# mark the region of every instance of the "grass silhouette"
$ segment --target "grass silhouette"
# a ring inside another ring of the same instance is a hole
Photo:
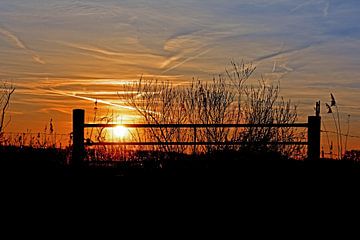
[[[166,177],[170,176],[193,177],[267,177],[315,174],[360,173],[359,151],[347,151],[345,146],[344,162],[324,158],[319,161],[304,160],[304,148],[265,144],[272,141],[298,141],[304,138],[304,133],[295,131],[291,127],[282,129],[271,127],[247,127],[236,129],[208,127],[198,130],[198,141],[219,142],[249,142],[243,146],[226,145],[222,146],[198,146],[194,149],[186,146],[172,146],[165,143],[176,142],[185,142],[194,138],[192,130],[185,130],[181,132],[174,128],[164,128],[134,131],[130,136],[137,141],[153,141],[165,144],[143,148],[124,146],[96,146],[87,148],[85,160],[80,168],[74,169],[68,164],[72,156],[72,135],[59,136],[55,131],[55,125],[52,118],[42,133],[18,133],[14,135],[7,135],[1,132],[0,139],[0,172],[2,176],[28,177],[41,176],[52,177],[79,176]],[[129,106],[136,110],[146,124],[239,124],[243,123],[258,124],[281,124],[294,123],[297,118],[296,106],[281,97],[279,84],[270,84],[261,79],[254,84],[247,83],[256,68],[249,64],[231,62],[231,69],[215,77],[209,83],[195,80],[188,85],[176,88],[170,82],[148,81],[142,80],[128,86],[130,94],[125,96]],[[329,113],[333,113],[331,108],[336,106],[338,122],[333,115],[337,135],[338,155],[343,155],[339,113],[334,96],[331,93],[331,103],[327,105]],[[86,135],[86,142],[104,142],[109,135],[104,128],[92,129]],[[117,116],[109,112],[100,117],[98,103],[95,101],[93,122],[112,123]],[[15,91],[10,88],[4,105],[6,110],[9,104],[10,96]],[[68,138],[68,146],[61,143]]]

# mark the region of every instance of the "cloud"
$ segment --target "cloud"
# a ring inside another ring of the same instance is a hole
[[[36,63],[41,64],[45,64],[45,61],[41,59],[41,57],[33,51],[28,48],[25,44],[25,43],[20,40],[16,35],[9,31],[5,29],[0,27],[0,34],[6,37],[9,41],[11,43],[15,46],[26,51],[27,53],[27,54],[31,55],[32,58]]]
[[[256,62],[260,62],[266,60],[273,59],[273,58],[286,55],[296,53],[303,50],[307,49],[315,45],[315,44],[319,44],[321,42],[314,42],[314,43],[302,45],[302,46],[291,48],[284,50],[282,50],[265,55],[258,57],[253,60]]]
[[[160,67],[162,69],[168,66],[169,65],[170,65],[174,62],[182,58],[183,56],[183,54],[177,54],[175,55],[170,57],[166,59],[163,62]]]
[[[88,44],[82,44],[63,42],[59,42],[61,45],[75,49],[81,51],[77,51],[77,55],[82,55],[94,58],[100,60],[100,61],[97,67],[107,64],[107,67],[111,66],[115,67],[115,64],[118,65],[138,67],[143,69],[158,69],[161,65],[161,63],[165,61],[166,57],[162,56],[160,53],[156,54],[149,51],[134,51],[132,52],[128,49],[122,49],[125,51],[119,51],[111,50],[105,47],[100,47]]]
[[[152,58],[159,57],[160,55],[145,53],[130,53],[120,52],[109,50],[108,49],[90,45],[82,44],[78,44],[63,42],[58,42],[63,45],[77,49],[95,53],[98,54],[108,56],[127,57],[143,57]]]
[[[100,99],[93,98],[84,96],[80,96],[72,93],[67,93],[65,92],[52,89],[47,90],[51,93],[60,95],[79,99],[88,101],[100,103],[110,106],[127,110],[138,111],[136,108],[128,106],[124,104],[119,104],[104,100]],[[141,109],[140,110],[142,111],[158,114],[155,112],[147,110]]]
[[[175,69],[188,62],[200,57],[201,56],[206,54],[211,51],[211,49],[207,49],[207,50],[201,52],[193,56],[188,57],[179,63],[163,71],[162,70],[162,74],[166,73]]]
[[[329,12],[330,5],[330,1],[327,1],[325,4],[325,6],[323,12],[323,16],[326,17],[328,16]]]
[[[172,53],[169,57],[163,61],[160,67],[161,69],[168,68],[162,71],[162,73],[166,73],[172,70],[176,69],[180,67],[187,62],[195,60],[200,57],[208,53],[215,48],[216,44],[221,44],[221,41],[234,35],[236,35],[236,29],[230,31],[219,28],[219,29],[214,28],[214,29],[193,30],[191,31],[178,33],[168,38],[164,44],[163,49],[167,52]]]
[[[308,0],[310,1],[306,1],[298,5],[289,11],[291,12],[295,12],[300,9],[312,4],[317,4],[324,5],[324,8],[322,9],[323,17],[327,17],[329,13],[330,4],[330,0]]]
[[[7,30],[0,27],[0,34],[1,34],[9,39],[13,44],[19,48],[26,50],[27,50],[27,48],[21,40],[15,35]]]
[[[304,7],[313,3],[314,3],[314,0],[310,0],[303,2],[292,9],[291,8],[290,12],[294,12]]]
[[[37,55],[33,54],[32,58],[33,58],[34,61],[40,64],[45,64],[47,63],[43,60]]]
[[[282,87],[287,88],[285,92],[291,96],[297,93],[299,86],[304,88],[302,101],[311,102],[320,94],[308,94],[313,87],[308,83],[356,83],[359,79],[359,59],[360,29],[359,0],[222,0],[191,1],[187,0],[154,0],[140,1],[126,0],[122,1],[108,0],[49,0],[45,1],[33,0],[22,1],[8,0],[0,0],[0,18],[4,26],[16,26],[16,32],[4,27],[0,29],[0,38],[11,44],[0,45],[0,77],[12,78],[28,86],[38,86],[42,89],[52,88],[73,95],[79,93],[86,97],[97,97],[108,100],[111,93],[126,90],[119,85],[123,82],[139,79],[139,75],[150,78],[168,79],[173,83],[190,81],[193,76],[206,80],[210,75],[223,71],[230,59],[254,60],[258,68],[255,74],[275,79],[282,77]],[[32,98],[31,92],[50,98],[71,102],[68,98],[29,89],[26,98]],[[352,93],[342,97],[359,102],[359,96]],[[41,46],[41,54],[32,50],[30,46]],[[27,56],[37,65],[30,65],[27,61]],[[43,58],[52,63],[44,66]],[[13,46],[23,51],[14,51],[9,47]],[[278,47],[282,42],[286,43],[286,47]],[[349,85],[349,89],[356,89],[357,86]],[[21,35],[17,33],[21,28]]]

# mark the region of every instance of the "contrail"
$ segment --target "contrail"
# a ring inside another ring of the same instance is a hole
[[[189,57],[181,62],[170,68],[162,72],[161,73],[163,74],[175,69],[186,63],[203,55],[209,52],[210,51],[212,50],[210,49],[208,49],[194,56]]]
[[[62,43],[62,42],[60,43],[66,46],[78,49],[87,51],[92,52],[109,56],[125,56],[125,54],[123,53],[111,51],[104,49],[99,48],[94,46],[83,45],[70,43]]]
[[[84,51],[91,52],[96,54],[100,54],[105,56],[128,57],[141,57],[156,58],[160,56],[154,54],[148,53],[126,53],[114,51],[109,50],[94,46],[88,45],[84,45],[71,43],[59,41],[56,42],[59,44],[76,49],[82,50]]]
[[[310,0],[300,4],[294,8],[290,10],[290,12],[294,12],[303,7],[304,7],[313,3],[315,4],[319,4],[325,3],[325,8],[324,6],[323,12],[323,16],[326,17],[328,16],[330,4],[330,1],[326,1],[326,4],[325,1],[326,0],[320,1]]]
[[[284,64],[281,64],[280,67],[284,69],[289,72],[295,71],[294,70],[294,69],[290,67],[287,66],[285,62]]]
[[[273,74],[276,70],[276,63],[278,62],[274,61],[273,70],[272,68],[272,72]]]
[[[117,104],[107,101],[99,99],[91,98],[92,97],[79,96],[75,94],[66,93],[66,92],[59,91],[52,89],[48,90],[52,93],[57,94],[62,96],[66,96],[88,101],[101,103],[106,105],[124,109],[136,111],[139,110],[133,107]],[[141,109],[140,110],[142,111],[155,114],[159,114],[159,113],[147,110]]]
[[[131,107],[118,104],[117,104],[107,101],[99,99],[91,98],[92,97],[79,96],[75,94],[66,93],[61,91],[53,90],[55,89],[50,89],[49,91],[55,94],[59,94],[58,95],[71,97],[79,99],[86,100],[94,102],[102,103],[106,105],[117,107],[129,110],[136,110],[136,109]]]
[[[278,56],[288,53],[290,53],[297,50],[298,49],[291,49],[283,51],[273,53],[259,57],[254,60],[255,62],[259,62],[264,60],[271,59]]]
[[[328,16],[330,5],[330,1],[327,1],[325,7],[323,11],[323,16],[326,17]]]
[[[314,0],[311,0],[307,1],[303,3],[300,4],[294,8],[290,10],[290,12],[294,12],[303,7],[312,3],[313,1]]]
[[[46,64],[46,62],[41,59],[38,55],[34,54],[33,53],[32,57],[34,61],[40,64]]]
[[[171,57],[167,59],[162,63],[161,68],[162,69],[166,67],[172,63],[172,62],[176,61],[182,57],[183,57],[183,54],[178,54],[176,55]]]
[[[264,55],[255,59],[254,58],[254,62],[259,62],[264,60],[271,59],[275,57],[291,53],[294,53],[299,51],[302,50],[309,48],[315,44],[321,43],[319,42],[315,42],[313,43],[308,44],[298,47],[299,48],[294,48],[286,50],[282,50],[266,55]]]
[[[6,37],[12,41],[16,46],[22,49],[27,50],[27,48],[22,42],[19,38],[10,32],[2,28],[0,28],[0,34],[4,35]]]
[[[7,38],[17,47],[24,50],[30,55],[31,55],[33,60],[38,63],[41,64],[45,64],[45,61],[42,60],[39,55],[38,55],[33,51],[28,48],[18,37],[9,31],[5,29],[0,27],[0,34],[1,34]]]

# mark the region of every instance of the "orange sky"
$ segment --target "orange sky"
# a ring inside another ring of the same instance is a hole
[[[137,1],[91,0],[29,0],[25,2],[18,0],[2,0],[0,4],[0,79],[12,82],[17,88],[11,104],[11,123],[6,131],[22,132],[29,130],[35,132],[42,131],[52,117],[58,133],[71,133],[71,112],[73,108],[86,108],[90,119],[95,99],[103,99],[103,103],[98,105],[103,109],[111,108],[123,116],[124,122],[132,113],[128,110],[117,106],[122,104],[117,95],[125,82],[139,79],[141,75],[148,79],[165,79],[177,84],[187,84],[194,76],[204,81],[211,79],[213,75],[224,71],[231,59],[251,61],[258,67],[254,78],[262,77],[268,81],[280,81],[283,95],[298,105],[301,122],[312,112],[316,101],[329,102],[329,92],[336,94],[344,129],[347,129],[347,115],[351,114],[350,133],[354,136],[360,136],[360,93],[359,72],[360,58],[359,1],[321,0],[317,1],[289,0],[189,1],[185,0],[169,1],[165,4],[160,0]],[[328,130],[334,131],[333,121],[322,104],[322,115]],[[353,137],[349,139],[351,148],[360,148],[359,138]]]

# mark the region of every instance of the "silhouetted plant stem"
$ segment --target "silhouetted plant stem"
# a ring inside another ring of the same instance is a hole
[[[340,143],[340,153],[339,158],[342,159],[342,153],[343,155],[342,148],[342,136],[341,125],[339,112],[337,104],[335,107],[336,107],[337,116],[338,122],[339,134],[338,132]]]
[[[94,104],[94,113],[93,122],[96,122],[97,116],[97,112],[98,108],[97,103],[98,105],[97,99]],[[93,129],[92,127],[91,129],[89,139],[92,139]]]
[[[0,133],[2,133],[9,122],[5,123],[5,119],[6,113],[9,107],[11,97],[15,90],[15,88],[13,85],[9,85],[5,82],[4,82],[0,89],[0,108],[1,112],[0,117]]]
[[[324,128],[324,129],[326,136],[329,149],[330,152],[330,141],[328,132],[325,125],[325,123],[322,119],[322,125]]]
[[[338,126],[334,113],[332,113],[333,118],[336,130],[337,146],[338,152],[338,156],[340,159],[340,150],[339,135],[339,130]]]
[[[333,159],[333,143],[331,140],[330,151],[330,159]]]
[[[347,126],[347,130],[345,142],[345,154],[347,151],[347,146],[349,133],[350,127],[350,115],[348,115]]]

